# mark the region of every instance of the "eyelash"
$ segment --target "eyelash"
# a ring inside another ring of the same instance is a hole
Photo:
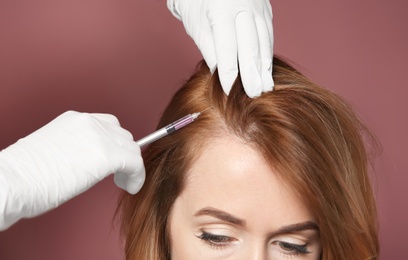
[[[281,241],[273,242],[276,244],[284,251],[284,254],[289,254],[290,256],[301,255],[305,255],[310,253],[307,248],[307,243],[303,245],[295,244],[290,243]]]
[[[219,249],[223,248],[229,245],[232,242],[237,240],[235,239],[227,236],[217,235],[205,232],[198,236],[196,236],[200,239],[211,246],[212,247]],[[311,253],[309,252],[307,248],[307,243],[303,245],[296,244],[280,241],[273,242],[278,245],[284,252],[280,252],[283,254],[290,255],[288,256],[303,255]]]
[[[198,238],[202,240],[206,243],[210,245],[210,246],[218,249],[223,248],[229,245],[231,242],[236,241],[236,239],[226,236],[211,234],[212,233],[203,232],[201,235],[197,236]]]

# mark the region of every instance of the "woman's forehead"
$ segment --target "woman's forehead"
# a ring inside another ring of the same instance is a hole
[[[233,136],[227,136],[224,138],[219,138],[212,140],[204,146],[197,158],[191,166],[187,174],[186,182],[183,191],[180,195],[181,199],[184,200],[196,210],[202,207],[216,207],[243,217],[248,216],[262,209],[263,215],[267,218],[274,216],[278,219],[287,220],[296,215],[302,219],[310,219],[309,212],[295,191],[281,180],[259,152],[238,138]]]

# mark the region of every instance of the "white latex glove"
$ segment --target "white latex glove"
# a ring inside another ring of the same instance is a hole
[[[272,16],[272,9],[269,0],[167,0],[168,7],[175,17],[182,21],[187,32],[192,38],[202,53],[205,60],[213,73],[217,66],[223,91],[228,95],[238,72],[238,66],[237,61],[239,61],[239,68],[245,91],[249,97],[259,96],[264,91],[271,91],[274,85],[272,77],[273,39]]]
[[[139,191],[144,182],[145,172],[139,146],[134,142],[131,133],[120,127],[118,119],[112,115],[106,114],[91,114],[68,111],[55,119],[40,129],[0,152],[0,230],[4,230],[20,219],[35,216],[55,207],[83,192],[110,174],[115,172],[114,181],[118,186],[133,194]]]

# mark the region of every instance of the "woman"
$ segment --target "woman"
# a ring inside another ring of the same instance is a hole
[[[379,251],[375,202],[367,171],[367,156],[362,138],[365,129],[348,105],[336,95],[314,84],[282,60],[275,57],[273,71],[275,90],[252,100],[245,95],[240,78],[237,79],[228,97],[222,93],[216,72],[212,78],[208,68],[202,63],[195,74],[175,95],[165,111],[159,125],[160,128],[187,114],[204,111],[196,122],[153,144],[144,153],[146,172],[146,182],[139,194],[132,196],[125,193],[121,198],[119,208],[123,233],[126,240],[126,259],[286,259],[377,259]]]

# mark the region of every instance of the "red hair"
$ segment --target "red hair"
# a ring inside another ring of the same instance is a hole
[[[211,141],[212,136],[228,131],[240,138],[260,152],[282,180],[288,183],[299,193],[318,224],[322,250],[321,259],[346,259],[351,260],[378,259],[379,249],[376,207],[367,169],[368,160],[362,136],[366,130],[347,103],[335,94],[315,84],[279,58],[274,58],[273,77],[276,85],[274,91],[266,93],[255,99],[248,98],[243,89],[239,76],[227,98],[222,91],[217,73],[212,76],[207,66],[202,62],[195,73],[174,96],[161,118],[158,129],[190,113],[205,111],[194,123],[154,143],[143,152],[146,169],[146,182],[140,192],[134,196],[123,192],[118,209],[121,219],[121,229],[126,241],[126,259],[170,259],[167,219],[175,200],[184,188],[185,174],[198,155],[204,144]]]

